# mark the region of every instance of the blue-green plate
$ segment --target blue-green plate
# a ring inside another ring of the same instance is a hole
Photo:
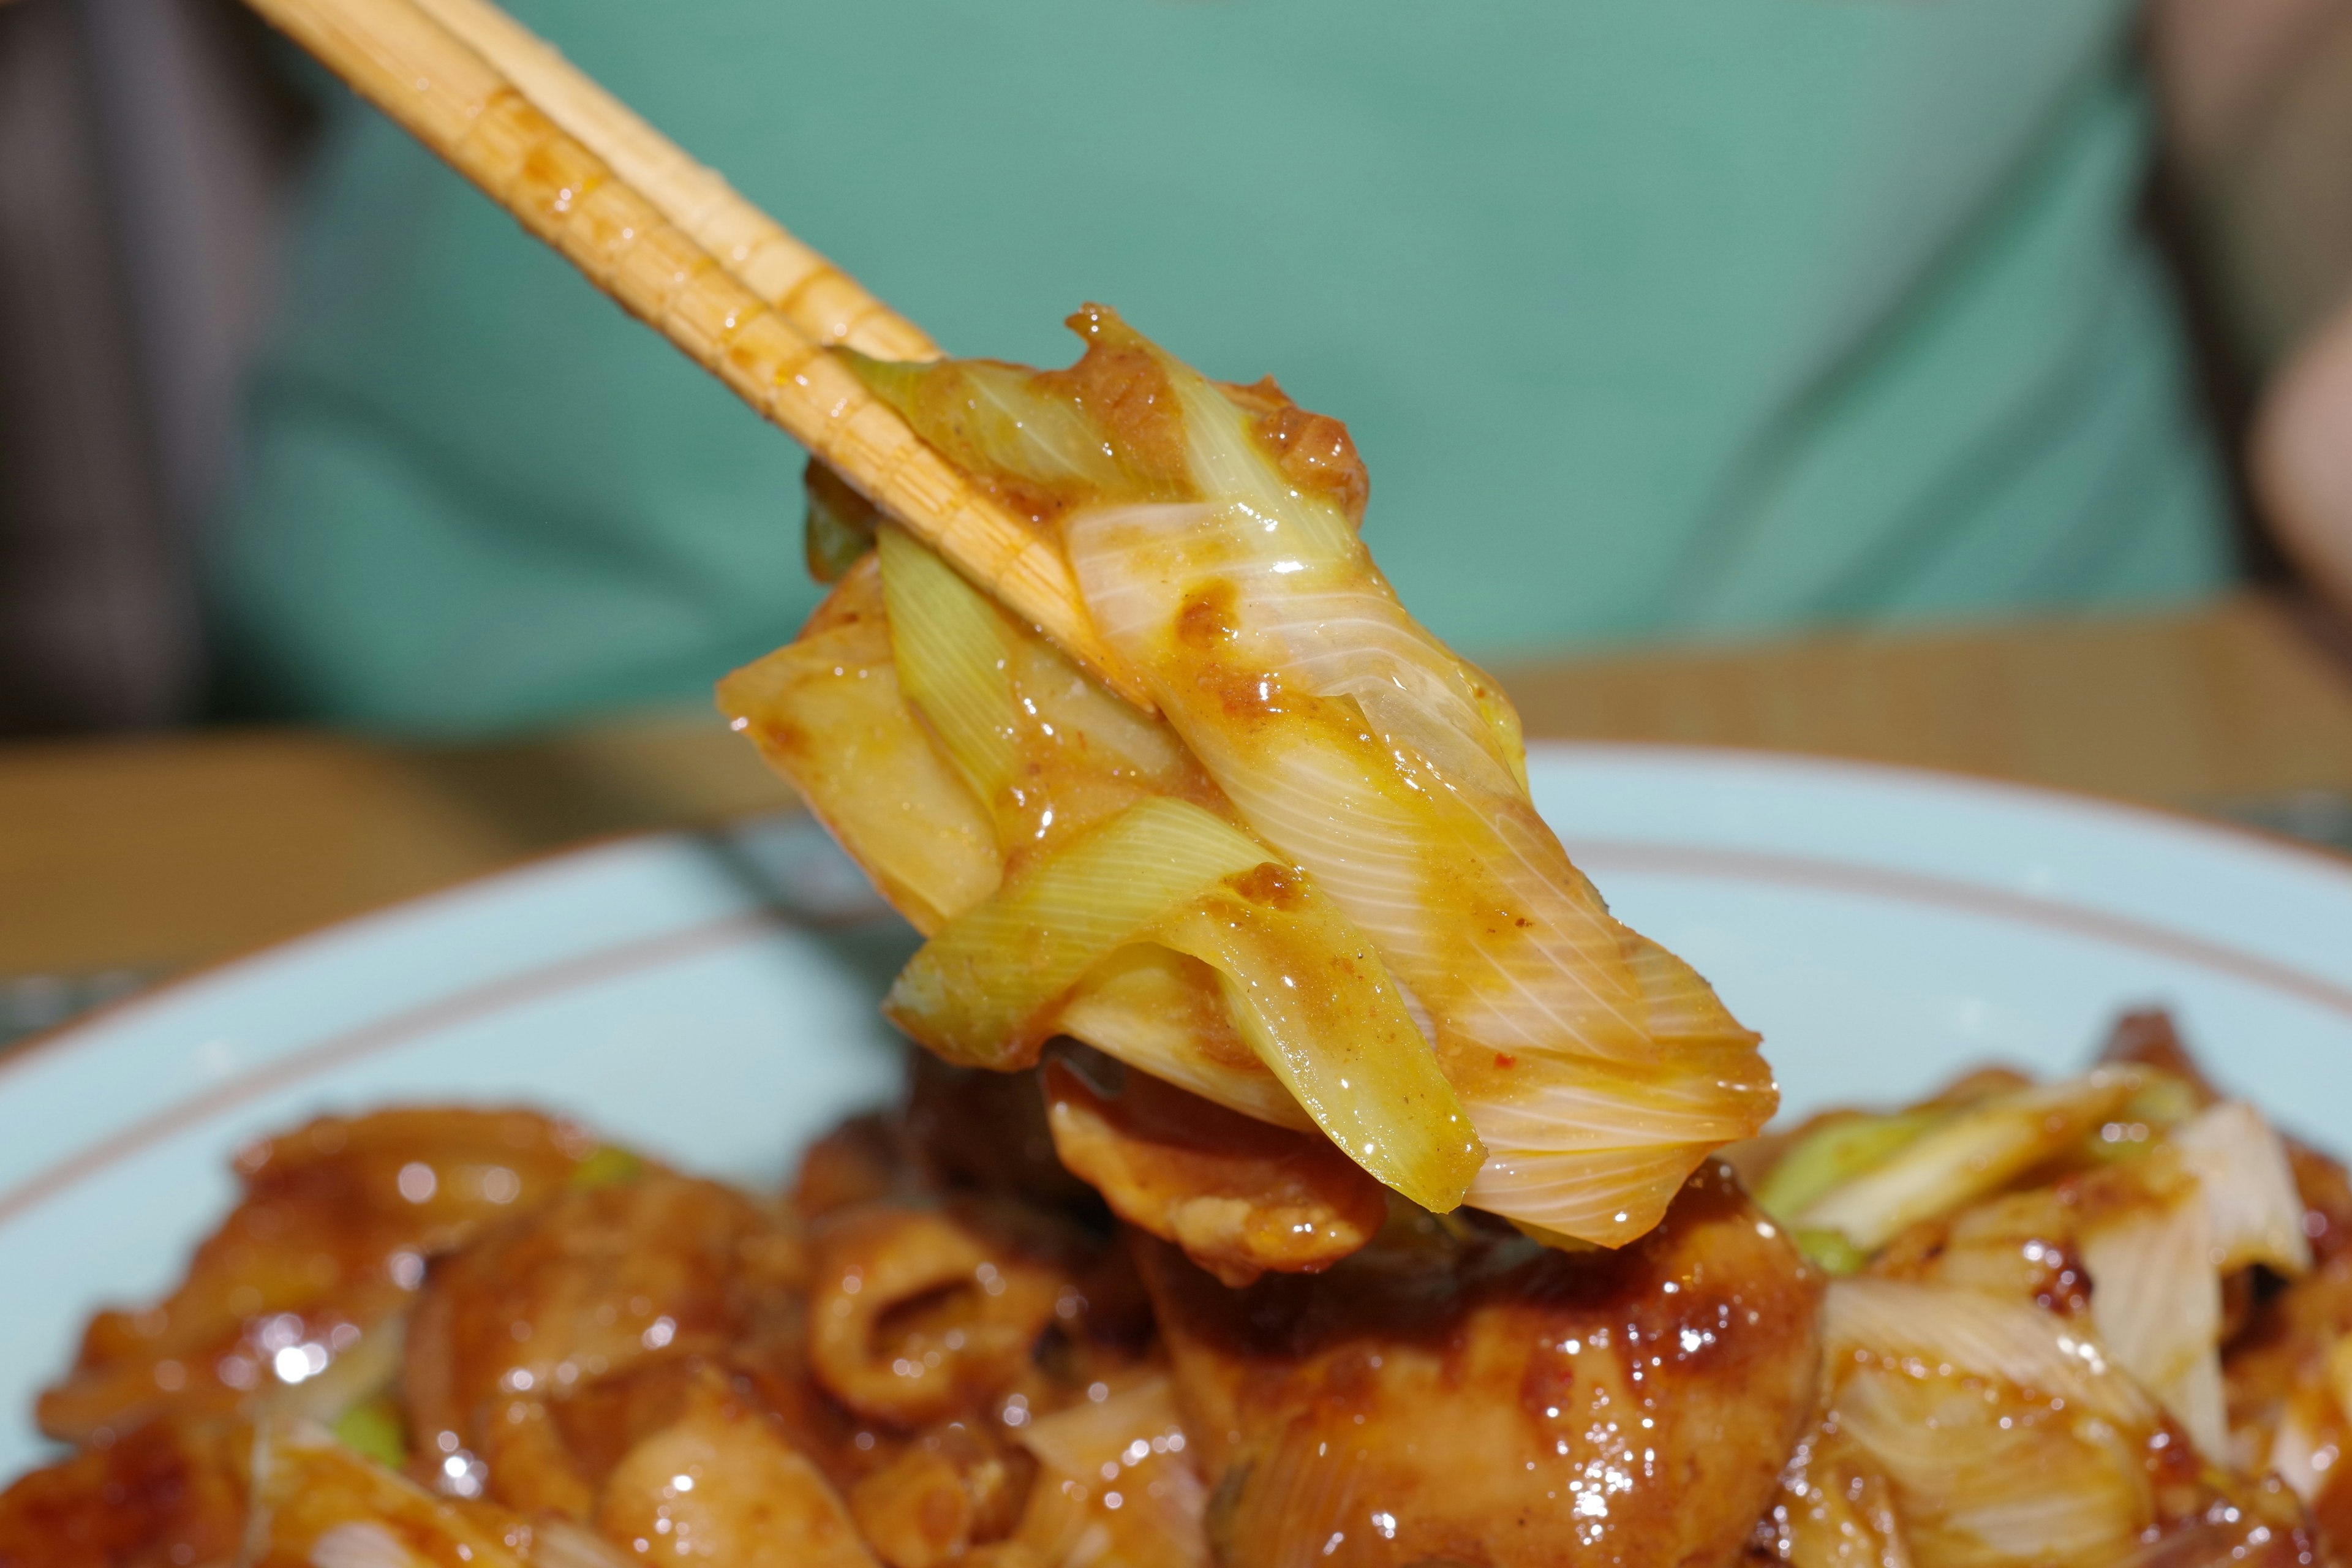
[[[0,1060],[0,1476],[44,1452],[26,1415],[34,1391],[63,1367],[93,1306],[161,1291],[232,1196],[227,1158],[245,1139],[320,1112],[404,1101],[525,1101],[567,1112],[688,1168],[773,1183],[814,1132],[893,1089],[898,1048],[873,1004],[912,942],[804,818],[780,818],[722,835],[659,835],[579,851],[345,923],[146,994]],[[2169,1005],[2219,1079],[2323,1143],[2352,1144],[2352,863],[2180,817],[1948,775],[1700,749],[1548,745],[1529,759],[1537,801],[1623,919],[1691,959],[1766,1039],[1791,1110],[1832,1100],[1899,1100],[1984,1058],[2059,1069],[2083,1060],[2117,1008]]]

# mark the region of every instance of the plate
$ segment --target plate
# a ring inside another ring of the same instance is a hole
[[[331,928],[146,994],[0,1059],[0,1278],[14,1281],[0,1313],[0,1476],[44,1454],[26,1413],[36,1389],[63,1368],[92,1306],[162,1291],[233,1195],[226,1163],[241,1142],[318,1112],[405,1100],[528,1101],[574,1115],[688,1169],[773,1184],[812,1134],[894,1090],[899,1048],[873,1005],[914,942],[806,818],[784,816],[719,833],[657,835],[577,851]],[[1790,1112],[1837,1100],[1895,1100],[1987,1058],[2060,1070],[2082,1061],[2120,1006],[2168,1005],[2222,1083],[2328,1143],[2352,1142],[2326,1108],[2352,1105],[2352,863],[2192,820],[2034,790],[1914,771],[1695,748],[1548,745],[1530,751],[1534,798],[1622,918],[1691,959],[1767,1041]]]

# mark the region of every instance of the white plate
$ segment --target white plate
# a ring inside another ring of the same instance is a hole
[[[813,1132],[893,1089],[897,1047],[872,1005],[913,939],[877,912],[860,879],[803,819],[781,819],[723,836],[663,835],[580,851],[341,925],[151,994],[0,1061],[0,1478],[42,1454],[26,1413],[35,1390],[64,1366],[91,1307],[163,1289],[232,1195],[225,1163],[241,1141],[320,1111],[404,1100],[526,1100],[572,1113],[684,1166],[740,1179],[773,1182]],[[1529,758],[1537,801],[1623,919],[1691,959],[1766,1040],[1792,1111],[1831,1100],[1899,1099],[1987,1058],[2057,1069],[2081,1061],[2119,1006],[2172,1007],[2220,1079],[2327,1143],[2352,1141],[2352,862],[2156,813],[1945,775],[1694,748],[1546,746]]]

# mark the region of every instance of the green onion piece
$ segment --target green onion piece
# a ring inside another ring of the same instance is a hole
[[[836,353],[869,390],[897,410],[923,439],[961,469],[979,479],[1037,489],[1067,500],[1090,498],[1141,499],[1113,447],[1070,393],[1025,367],[979,360],[907,363],[878,361],[838,349]]]
[[[1806,1228],[1791,1231],[1791,1237],[1807,1259],[1824,1273],[1833,1278],[1843,1278],[1859,1273],[1868,1262],[1868,1255],[1852,1242],[1841,1232],[1833,1229]]]
[[[956,770],[984,807],[993,808],[1012,780],[1019,760],[1013,723],[1015,696],[1009,668],[1010,631],[1000,610],[929,548],[899,528],[885,524],[879,531],[880,566],[889,638],[900,687],[944,746]]]
[[[1004,1069],[1025,1065],[1056,1026],[1059,1004],[1094,966],[1129,943],[1157,942],[1211,966],[1240,1035],[1333,1142],[1376,1178],[1433,1212],[1454,1208],[1484,1160],[1484,1150],[1386,969],[1364,935],[1305,877],[1236,827],[1195,805],[1157,796],[1127,808],[948,923],[899,973],[884,1005],[888,1017],[949,1061]]]
[[[2137,1086],[2137,1069],[2100,1068],[2084,1078],[1997,1093],[1948,1112],[1877,1162],[1806,1204],[1789,1217],[1793,1228],[1835,1228],[1865,1250],[1877,1248],[1910,1224],[1948,1213],[2000,1189],[2015,1177],[2068,1150],[2120,1108]]]
[[[1761,1207],[1784,1222],[1833,1188],[1879,1164],[1948,1113],[1939,1110],[1923,1110],[1887,1114],[1864,1114],[1830,1121],[1786,1152],[1760,1184],[1755,1195]]]
[[[876,510],[830,468],[813,458],[803,472],[807,506],[804,531],[804,552],[808,572],[816,582],[828,584],[838,581],[856,562],[875,547]]]
[[[574,1191],[587,1191],[623,1184],[635,1180],[643,1174],[645,1167],[641,1158],[624,1148],[603,1144],[591,1152],[572,1172],[569,1184]]]
[[[395,1470],[404,1465],[408,1456],[404,1413],[389,1394],[380,1394],[354,1405],[341,1414],[331,1426],[335,1437],[347,1447]]]

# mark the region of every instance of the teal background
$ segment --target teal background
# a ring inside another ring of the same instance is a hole
[[[1416,613],[1474,658],[1845,622],[2175,600],[2210,590],[2230,570],[2214,462],[2189,408],[2172,302],[2133,223],[2149,132],[2118,0],[866,0],[835,5],[730,0],[522,0],[520,16],[954,351],[1058,364],[1076,352],[1059,318],[1097,298],[1214,376],[1276,374],[1300,401],[1349,421],[1374,477],[1367,537]],[[717,674],[789,636],[814,597],[798,565],[797,451],[383,121],[346,100],[307,198],[288,301],[252,395],[244,488],[223,524],[212,578],[236,697],[249,710],[422,730],[480,731],[700,693]]]

